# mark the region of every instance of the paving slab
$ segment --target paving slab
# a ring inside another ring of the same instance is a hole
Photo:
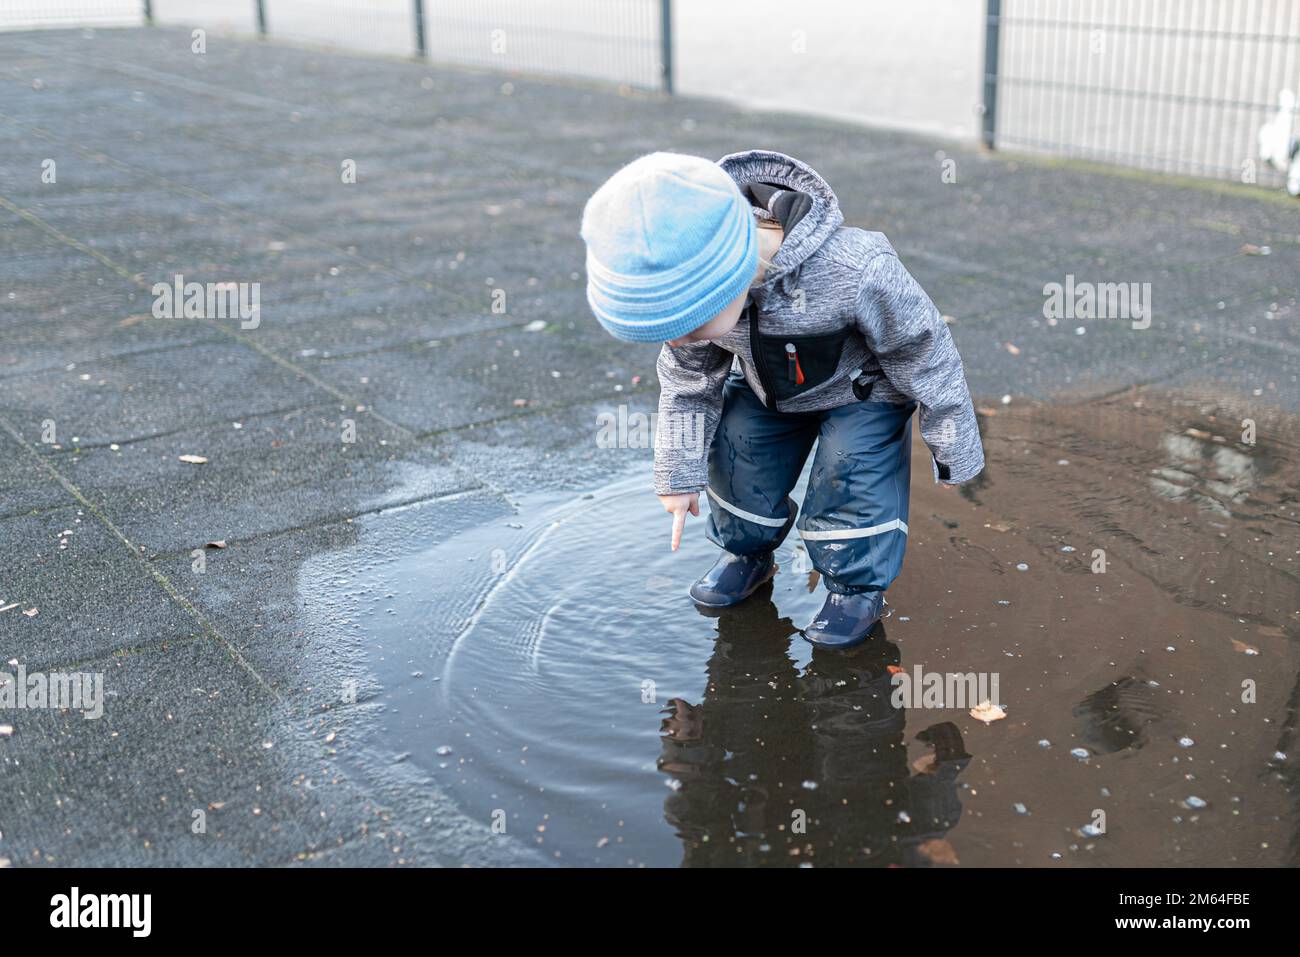
[[[30,31],[0,35],[0,606],[0,662],[101,671],[111,694],[102,720],[49,709],[2,716],[16,731],[0,740],[0,856],[24,864],[496,864],[546,861],[526,841],[504,841],[461,813],[455,793],[388,746],[406,694],[377,676],[411,671],[359,636],[396,606],[420,608],[423,596],[366,593],[373,569],[480,527],[505,529],[531,494],[581,497],[625,474],[647,469],[649,449],[598,446],[598,415],[654,411],[656,348],[614,342],[587,313],[579,222],[585,198],[620,164],[656,148],[712,156],[762,145],[805,159],[833,184],[849,224],[884,231],[951,323],[984,419],[1013,423],[1027,398],[1067,404],[1153,382],[1236,396],[1229,419],[1300,410],[1300,357],[1295,344],[1300,227],[1295,205],[1258,190],[978,150],[971,145],[695,98],[667,98],[592,85],[210,34],[207,55],[192,54],[188,28]],[[1043,287],[1067,277],[1152,284],[1152,327],[1139,331],[1112,320],[1047,321]],[[181,274],[191,281],[261,283],[262,324],[153,318],[152,284]],[[1079,507],[1105,518],[1108,488],[1101,478]],[[414,616],[402,640],[419,642],[426,619]],[[977,553],[953,535],[948,561]],[[1270,600],[1286,586],[1277,569],[1263,590]],[[57,182],[40,179],[44,159],[57,162]],[[194,810],[206,812],[207,834],[193,833]],[[357,161],[355,184],[340,177],[346,159]],[[956,182],[942,179],[942,160],[955,160]],[[998,448],[1023,453],[1013,429]]]

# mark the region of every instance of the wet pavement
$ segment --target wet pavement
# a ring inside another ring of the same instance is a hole
[[[303,605],[325,610],[316,627],[363,654],[381,690],[374,726],[348,746],[424,773],[468,815],[562,863],[622,866],[1051,864],[1224,866],[1292,863],[1297,840],[1295,698],[1300,692],[1297,475],[1296,421],[1288,416],[1257,423],[1253,444],[1240,442],[1241,409],[1212,398],[1136,391],[1106,400],[1070,405],[1015,404],[981,411],[991,465],[960,497],[918,482],[905,572],[889,596],[891,614],[866,645],[848,653],[815,651],[799,634],[825,596],[798,543],[785,542],[776,579],[740,608],[704,614],[688,601],[685,589],[716,553],[697,520],[681,552],[667,549],[665,519],[639,474],[579,496],[535,496],[516,510],[433,545],[390,556],[386,543],[426,524],[419,505],[367,518],[356,546],[303,566]],[[923,672],[994,675],[1003,718],[986,723],[948,702],[892,703],[893,674]]]
[[[225,37],[214,30],[197,58],[186,29],[0,33],[0,671],[103,674],[103,718],[53,708],[0,712],[0,865],[820,864],[1296,863],[1296,449],[1300,394],[1295,331],[1300,213],[1270,192],[1045,162],[788,114]],[[587,315],[582,288],[581,204],[614,167],[651,148],[718,156],[758,144],[806,159],[834,185],[849,223],[882,229],[952,323],[987,435],[988,474],[961,493],[940,493],[917,476],[909,554],[880,641],[854,654],[822,658],[796,634],[822,600],[791,541],[770,593],[726,616],[702,617],[681,594],[714,554],[694,519],[681,553],[667,551],[668,522],[649,493],[649,449],[597,447],[599,412],[654,407],[654,349],[614,342]],[[1115,320],[1047,321],[1043,285],[1066,278],[1152,282],[1155,318],[1142,332]],[[996,672],[1005,718],[985,725],[963,708],[883,707],[886,674]],[[151,285],[179,274],[192,281],[261,283],[261,324],[153,318]],[[956,161],[957,183],[943,183],[937,151]]]

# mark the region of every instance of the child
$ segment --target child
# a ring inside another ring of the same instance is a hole
[[[883,234],[845,226],[834,191],[811,166],[777,151],[751,150],[728,155],[718,162],[668,151],[646,154],[615,173],[587,202],[580,231],[587,248],[587,301],[606,330],[623,341],[664,343],[656,366],[661,386],[654,461],[654,489],[673,518],[672,548],[677,549],[687,513],[698,516],[700,491],[712,501],[706,535],[725,552],[689,592],[698,604],[716,609],[739,603],[775,574],[774,551],[796,526],[829,592],[825,605],[803,634],[817,647],[844,648],[863,642],[882,613],[884,592],[901,570],[907,534],[911,415],[919,406],[921,434],[931,451],[935,480],[948,485],[968,481],[983,469],[983,450],[960,357],[938,310],[901,263]],[[816,440],[817,447],[802,509],[788,497]],[[694,422],[702,422],[707,462],[696,444],[672,440]]]

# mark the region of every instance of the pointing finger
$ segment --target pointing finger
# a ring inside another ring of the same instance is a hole
[[[678,550],[686,518],[686,509],[679,509],[673,513],[674,517],[671,545],[673,551]]]

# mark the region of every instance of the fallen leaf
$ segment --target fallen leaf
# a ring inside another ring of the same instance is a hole
[[[918,850],[932,862],[936,864],[951,865],[958,865],[959,861],[955,850],[949,842],[943,839],[931,839],[919,845]]]
[[[904,673],[905,669],[900,666],[891,664],[887,666],[887,671],[892,675],[897,674]]]
[[[205,547],[215,549],[223,549],[227,548],[227,544],[225,540],[214,540],[206,543]]]
[[[1259,653],[1257,648],[1244,642],[1238,640],[1234,638],[1230,641],[1235,652],[1251,655],[1256,655]]]
[[[519,408],[526,407],[528,400],[519,398],[513,400],[513,407]]]
[[[32,607],[34,608],[27,609],[22,612],[22,614],[28,617],[35,617],[39,613],[39,609],[36,607]]]
[[[989,417],[996,416],[997,414],[997,410],[989,407],[978,407],[977,412],[981,415]]]
[[[1007,716],[1002,708],[989,702],[985,701],[973,708],[969,712],[971,716],[988,724],[994,721],[1003,719]]]
[[[1021,354],[1020,348],[1009,342],[1005,344],[1006,351],[1012,355],[1017,356]]]
[[[184,454],[177,457],[180,461],[193,464],[205,464],[209,461],[206,457],[192,454]]]
[[[124,328],[129,327],[138,323],[152,318],[151,314],[145,313],[130,315],[119,321],[116,325],[120,328]]]

